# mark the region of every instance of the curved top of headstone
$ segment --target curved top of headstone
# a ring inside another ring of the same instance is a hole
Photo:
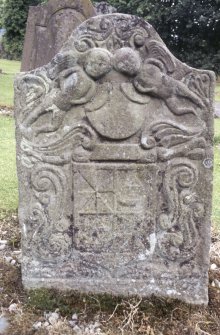
[[[56,106],[61,109],[67,110],[82,104],[88,112],[93,109],[93,113],[86,113],[89,121],[100,135],[113,139],[129,138],[140,129],[145,117],[142,112],[136,112],[141,105],[154,98],[164,101],[167,108],[172,117],[172,122],[184,122],[187,113],[189,122],[188,129],[189,135],[201,133],[204,128],[204,108],[212,105],[214,73],[207,71],[202,71],[191,68],[178,60],[172,55],[152,26],[141,18],[134,16],[122,14],[110,14],[93,17],[84,22],[74,31],[61,50],[48,65],[33,72],[36,76],[35,81],[42,88],[42,95],[44,90],[56,92],[54,100]],[[108,109],[102,108],[102,114],[99,109],[106,94],[99,90],[110,91],[109,84],[112,83],[114,92],[112,103],[118,106],[112,114],[112,119],[106,118],[109,113]],[[128,112],[121,113],[117,112],[124,109],[125,102],[119,98],[121,90],[128,100],[136,102],[136,110]],[[154,118],[155,113],[153,109],[150,118]],[[100,112],[94,112],[95,108]]]

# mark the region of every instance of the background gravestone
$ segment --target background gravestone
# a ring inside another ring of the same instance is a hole
[[[97,16],[86,21],[75,30],[60,52],[48,65],[17,77],[15,87],[17,158],[20,197],[19,212],[23,238],[23,254],[22,277],[25,288],[52,287],[118,294],[158,295],[180,299],[195,304],[208,303],[208,281],[213,152],[213,102],[215,77],[212,72],[196,70],[177,60],[169,51],[153,28],[144,20],[134,16],[115,14]]]
[[[95,14],[95,10],[90,0],[50,0],[46,5],[31,6],[29,10],[22,60],[21,71],[28,71],[47,64],[56,55],[75,28],[84,21]]]
[[[106,2],[104,1],[101,2],[97,3],[96,2],[95,7],[96,13],[97,15],[104,14],[112,14],[117,12],[117,9]]]

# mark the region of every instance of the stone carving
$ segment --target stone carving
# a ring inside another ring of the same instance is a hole
[[[214,73],[207,71],[201,71],[191,68],[177,60],[169,51],[151,26],[138,17],[119,14],[109,14],[91,18],[77,28],[57,55],[46,66],[18,75],[15,84],[15,91],[18,176],[20,183],[20,206],[19,213],[23,234],[23,282],[27,288],[45,286],[71,288],[86,291],[147,295],[154,294],[177,298],[196,304],[207,303],[207,282],[211,202],[213,111]]]
[[[75,28],[88,18],[95,15],[95,10],[90,0],[49,0],[45,5],[31,6],[29,10],[22,61],[21,71],[29,71],[38,67],[47,64],[56,55]]]

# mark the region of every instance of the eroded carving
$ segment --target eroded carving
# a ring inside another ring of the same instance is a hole
[[[63,170],[55,166],[37,163],[31,173],[31,184],[33,191],[33,204],[30,208],[30,214],[27,225],[31,226],[31,238],[30,243],[38,257],[49,258],[64,258],[71,250],[72,240],[68,230],[69,228],[69,224],[65,217],[64,209],[65,195],[65,188],[67,184],[67,179]]]
[[[202,218],[204,214],[204,207],[202,201],[198,197],[194,189],[198,181],[198,168],[190,160],[182,159],[177,159],[171,161],[165,173],[163,184],[163,192],[165,201],[167,201],[168,213],[161,213],[158,219],[158,222],[162,230],[158,235],[160,248],[163,255],[167,258],[173,260],[179,259],[184,260],[191,258],[196,251],[196,246],[198,242],[199,227],[198,226],[198,219]]]

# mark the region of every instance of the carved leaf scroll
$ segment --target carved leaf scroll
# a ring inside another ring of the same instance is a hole
[[[33,244],[38,245],[38,248],[34,248],[38,256],[51,258],[58,257],[66,257],[66,254],[70,252],[71,244],[71,239],[68,233],[68,223],[65,218],[64,207],[65,196],[64,195],[67,182],[65,174],[60,168],[54,166],[38,163],[40,164],[36,164],[31,174],[31,181],[34,197],[31,209],[30,208],[31,213],[29,219],[29,225],[35,226],[34,232],[32,233],[31,242]]]
[[[198,199],[198,197],[194,189],[198,181],[198,168],[189,159],[175,159],[170,162],[169,166],[165,172],[163,187],[164,198],[167,202],[167,211],[160,215],[158,221],[159,225],[162,230],[159,234],[159,244],[162,255],[168,259],[175,260],[188,259],[195,253],[198,240],[198,232],[199,234],[197,219],[202,217],[204,214],[204,208],[202,204]]]

